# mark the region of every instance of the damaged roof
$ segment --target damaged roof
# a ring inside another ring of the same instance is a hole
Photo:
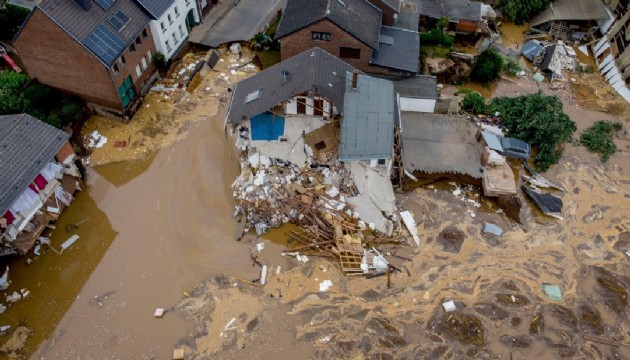
[[[296,95],[305,93],[312,89],[340,108],[344,101],[345,85],[345,73],[354,70],[352,66],[319,48],[312,48],[241,81],[236,84],[227,116],[229,122],[238,123],[244,118],[254,116],[264,112]]]
[[[372,4],[365,0],[289,0],[285,9],[276,33],[276,38],[279,39],[302,29],[321,20],[327,19],[373,49],[377,49],[379,45],[379,31],[382,19],[382,12]]]
[[[382,159],[391,159],[393,152],[393,139],[395,116],[395,96],[393,82],[386,80],[372,77],[365,75],[358,75],[357,88],[352,87],[352,73],[348,72],[346,76],[346,90],[343,108],[343,118],[341,122],[341,136],[339,154],[339,161]]]
[[[51,161],[66,142],[70,136],[66,133],[27,114],[18,114],[0,116],[0,215],[5,213],[21,195],[47,163]]]
[[[144,10],[132,0],[109,0],[96,2],[92,0],[81,0],[87,10],[75,0],[47,0],[36,7],[79,43],[88,48],[90,52],[106,66],[111,67],[120,55],[135,39],[142,30],[148,25],[151,20]]]
[[[405,170],[411,172],[418,171],[428,174],[442,174],[449,173],[466,175],[476,179],[482,179],[481,155],[482,151],[481,143],[476,141],[476,136],[477,129],[475,125],[464,117],[430,113],[402,112],[401,117],[402,126],[401,127],[402,143],[404,150],[403,162]]]
[[[559,20],[605,20],[610,19],[610,15],[606,7],[601,0],[556,0],[550,3],[549,7],[531,19],[530,26],[536,26],[550,21]]]
[[[417,10],[420,15],[436,18],[446,17],[452,20],[466,20],[481,21],[481,3],[468,0],[409,0],[417,5]]]
[[[544,48],[542,44],[539,40],[528,40],[522,47],[521,52],[524,57],[533,62],[536,58],[544,52]]]
[[[419,63],[419,59],[418,55],[420,46],[419,35],[418,31],[413,31],[392,27],[382,26],[379,38],[379,47],[373,51],[371,63],[375,65],[416,73],[418,72]]]
[[[397,92],[403,97],[408,97],[428,99],[438,99],[437,79],[435,76],[425,75],[421,75],[397,81],[393,84]]]

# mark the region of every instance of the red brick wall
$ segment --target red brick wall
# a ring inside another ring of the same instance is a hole
[[[372,67],[369,63],[372,55],[372,49],[328,20],[324,19],[308,27],[298,31],[280,39],[281,47],[281,59],[285,60],[314,47],[319,47],[333,55],[339,57],[340,47],[356,48],[361,50],[361,59],[340,58],[345,62],[365,72],[369,72]],[[314,31],[331,33],[331,41],[312,40],[312,32]]]
[[[131,76],[137,94],[139,94],[143,85],[156,69],[151,59],[147,57],[147,53],[150,48],[152,54],[156,54],[156,50],[149,24],[146,27],[148,37],[145,40],[140,32],[139,36],[142,42],[140,46],[135,46],[136,49],[134,54],[132,54],[129,47],[123,52],[122,56],[124,56],[126,63],[124,69],[118,61],[117,61],[119,72],[116,76],[112,70],[111,76],[114,80],[115,87],[117,90],[127,77]],[[141,61],[144,56],[147,61],[148,68],[143,70]],[[136,65],[139,65],[142,72],[140,77],[137,76],[136,71]]]
[[[394,14],[396,14],[396,11],[386,4],[381,0],[370,0],[370,1],[373,5],[381,10],[383,14],[382,23],[382,25],[391,26],[394,24]]]
[[[15,43],[16,48],[30,76],[45,84],[79,96],[87,101],[92,102],[115,109],[121,109],[121,103],[108,70],[96,58],[53,22],[36,7],[34,12]]]
[[[70,156],[75,154],[73,149],[69,142],[67,141],[63,146],[57,153],[55,157],[56,157],[57,161],[62,163]]]

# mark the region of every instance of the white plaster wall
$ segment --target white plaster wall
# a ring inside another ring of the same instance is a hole
[[[400,97],[400,111],[421,112],[430,113],[434,112],[436,103],[436,99],[420,99],[414,98]]]
[[[181,46],[183,42],[186,42],[189,34],[186,24],[186,19],[188,12],[192,9],[195,17],[195,21],[199,22],[199,14],[194,0],[175,0],[172,6],[166,11],[156,20],[152,20],[150,24],[153,35],[155,40],[156,50],[164,54],[167,60],[170,59]],[[172,38],[174,33],[177,41]],[[176,7],[178,11],[178,16],[175,12]],[[164,23],[164,29],[161,28]],[[171,19],[169,22],[169,14]]]

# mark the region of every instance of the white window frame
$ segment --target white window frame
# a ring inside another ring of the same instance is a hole
[[[142,74],[141,67],[140,69],[140,64],[137,64],[136,67],[136,74],[138,78],[140,78]]]
[[[146,70],[148,66],[146,59],[143,56],[141,60],[143,70]]]

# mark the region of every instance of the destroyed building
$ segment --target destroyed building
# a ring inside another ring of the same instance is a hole
[[[79,172],[74,164],[75,154],[68,140],[70,135],[26,114],[0,116],[0,215],[0,255],[25,254],[32,248],[49,222],[57,219],[65,207],[69,205],[78,186]]]
[[[609,84],[628,102],[630,102],[630,39],[627,34],[630,26],[630,2],[623,0],[613,0],[608,2],[608,9],[614,14],[613,23],[607,28],[602,28],[602,32],[605,34],[592,48],[599,70]]]
[[[530,20],[530,29],[536,32],[547,33],[551,35],[555,38],[571,44],[589,42],[605,33],[610,27],[614,19],[614,15],[609,11],[601,0],[555,0],[549,4],[548,8],[544,10]]]
[[[383,11],[366,0],[329,1],[325,0],[289,0],[277,30],[276,37],[281,43],[281,59],[286,60],[311,48],[318,47],[340,58],[363,72],[400,77],[414,76],[419,71],[419,35],[416,28],[412,30],[384,25]]]
[[[397,121],[398,107],[392,82],[361,74],[353,67],[321,49],[313,48],[237,83],[226,117],[226,124],[235,130],[237,148],[241,150],[241,174],[232,187],[239,207],[237,213],[246,214],[247,227],[262,231],[266,228],[288,222],[300,224],[323,213],[332,214],[338,219],[346,218],[345,223],[375,230],[384,235],[391,236],[397,226],[393,191],[390,176],[394,154],[394,128]]]

